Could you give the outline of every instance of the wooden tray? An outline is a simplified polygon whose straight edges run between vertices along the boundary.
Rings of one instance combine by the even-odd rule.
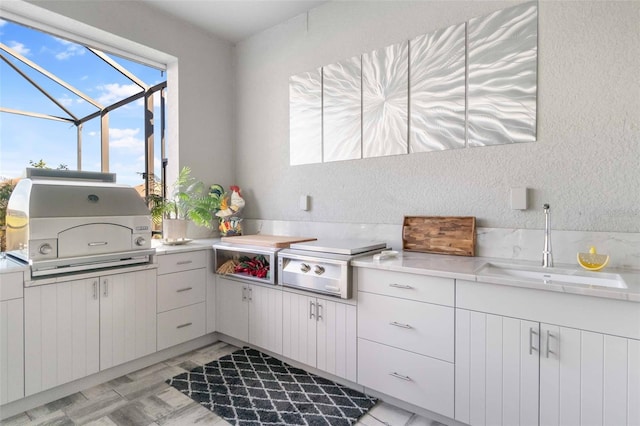
[[[312,241],[316,240],[316,238],[289,236],[278,236],[258,234],[254,235],[247,235],[227,237],[222,237],[220,241],[227,243],[232,243],[246,245],[264,246],[278,248],[289,248],[290,244],[301,242]]]
[[[476,235],[475,224],[475,217],[451,217],[429,216],[406,216],[403,223],[403,249],[409,251],[466,256],[475,256]]]

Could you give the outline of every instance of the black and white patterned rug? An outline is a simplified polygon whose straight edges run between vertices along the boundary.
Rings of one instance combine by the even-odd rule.
[[[352,425],[378,401],[364,394],[287,364],[277,359],[250,348],[244,348],[205,365],[167,380],[169,384],[234,425],[243,426],[268,425],[308,425],[312,426],[329,425],[333,426]]]

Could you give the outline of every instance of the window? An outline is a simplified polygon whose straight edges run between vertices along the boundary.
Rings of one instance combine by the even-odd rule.
[[[150,191],[159,192],[162,187],[164,158],[165,98],[167,91],[166,71],[45,33],[10,21],[0,20],[0,74],[2,78],[0,82],[0,176],[6,179],[21,176],[31,162],[55,168],[63,167],[76,170],[105,171],[116,173],[118,182],[136,187],[143,197]]]

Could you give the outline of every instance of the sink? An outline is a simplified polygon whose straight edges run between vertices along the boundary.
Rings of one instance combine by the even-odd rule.
[[[601,286],[613,288],[628,288],[621,275],[598,272],[588,272],[575,269],[553,268],[552,267],[546,268],[506,263],[498,263],[490,262],[483,265],[474,272],[478,275],[484,275],[498,277],[520,279],[538,281],[544,284],[556,283],[557,284],[566,283],[590,286]]]

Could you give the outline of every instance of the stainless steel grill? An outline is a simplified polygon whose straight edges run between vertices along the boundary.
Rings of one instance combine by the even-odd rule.
[[[150,213],[144,201],[132,187],[115,184],[115,174],[35,169],[27,169],[27,177],[17,184],[8,203],[7,216],[7,254],[30,264],[32,277],[141,263],[148,263],[155,250],[151,248],[151,222]]]
[[[344,239],[346,240],[322,240],[293,244],[287,249],[281,250],[278,254],[278,283],[286,287],[297,288],[347,299],[352,298],[352,274],[350,261],[356,257],[380,252],[386,247],[386,243],[382,242]]]

